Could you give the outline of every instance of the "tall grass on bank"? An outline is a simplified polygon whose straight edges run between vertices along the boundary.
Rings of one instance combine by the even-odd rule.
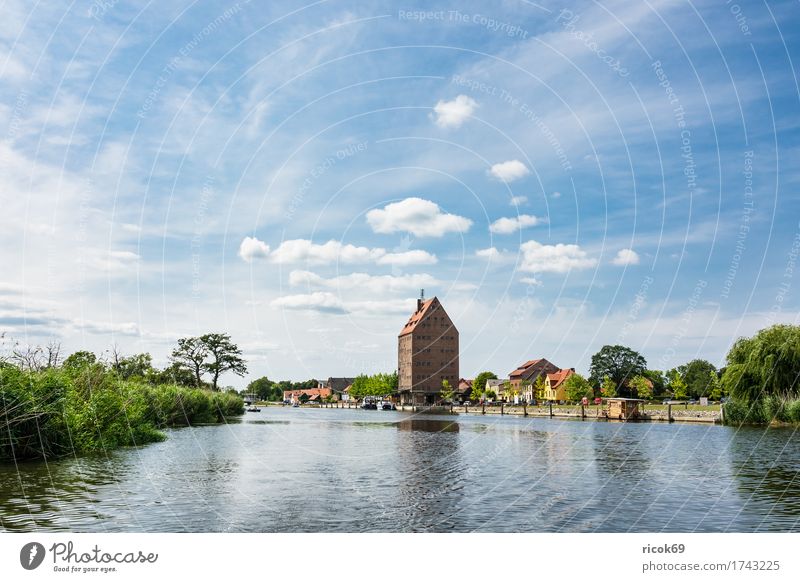
[[[759,425],[769,424],[774,422],[800,424],[800,398],[775,395],[769,395],[749,403],[739,399],[729,401],[724,406],[725,423],[732,425],[744,425],[748,424]]]
[[[223,422],[226,418],[244,414],[243,400],[234,394],[186,388],[175,385],[151,385],[139,380],[122,380],[98,367],[89,367],[74,373],[60,369],[45,370],[40,372],[24,372],[13,366],[0,364],[0,462],[36,458],[55,458],[67,455],[105,451],[122,446],[140,445],[165,439],[160,428]]]

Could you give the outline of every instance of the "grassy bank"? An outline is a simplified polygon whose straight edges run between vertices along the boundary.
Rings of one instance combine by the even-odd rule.
[[[790,424],[800,424],[800,398],[795,398],[770,395],[749,403],[742,400],[731,400],[724,405],[725,423],[732,425],[744,425],[748,424],[761,425],[777,423]]]
[[[243,402],[237,395],[165,384],[153,385],[140,380],[123,380],[101,368],[89,367],[76,371],[54,369],[37,372],[24,372],[11,365],[0,365],[0,462],[37,458],[50,458],[105,451],[122,446],[140,445],[165,439],[160,429],[167,427],[223,422],[225,418],[243,414]]]

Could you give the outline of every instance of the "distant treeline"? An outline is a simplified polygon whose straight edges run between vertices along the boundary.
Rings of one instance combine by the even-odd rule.
[[[67,455],[107,451],[120,446],[140,445],[164,439],[161,428],[223,422],[226,418],[244,414],[243,400],[236,393],[213,390],[222,371],[236,371],[231,360],[220,364],[208,351],[205,371],[211,371],[212,383],[198,382],[198,375],[176,358],[166,369],[156,370],[148,353],[124,357],[113,350],[111,358],[99,358],[91,352],[77,352],[61,361],[59,345],[53,343],[45,348],[16,349],[0,362],[0,461],[61,457]],[[194,353],[198,362],[202,349]]]
[[[245,389],[239,393],[244,394],[255,394],[261,401],[283,401],[283,391],[316,388],[318,384],[317,380],[311,379],[300,382],[294,382],[286,380],[272,381],[268,377],[264,376],[249,383]]]

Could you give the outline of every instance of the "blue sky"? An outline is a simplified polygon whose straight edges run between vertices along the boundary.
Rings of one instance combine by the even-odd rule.
[[[0,316],[5,348],[60,339],[67,350],[120,348],[126,352],[150,351],[163,364],[177,337],[225,330],[245,349],[252,375],[299,379],[389,370],[396,366],[396,338],[421,287],[440,298],[461,332],[461,374],[467,378],[486,368],[502,375],[529,358],[546,357],[558,365],[586,372],[591,355],[606,343],[623,343],[643,353],[652,368],[667,369],[699,356],[720,365],[732,341],[775,322],[798,322],[800,207],[798,188],[798,11],[797,2],[552,2],[364,3],[332,1],[307,4],[292,2],[76,2],[68,7],[6,1],[0,26],[0,82],[3,129],[0,152],[2,194]]]

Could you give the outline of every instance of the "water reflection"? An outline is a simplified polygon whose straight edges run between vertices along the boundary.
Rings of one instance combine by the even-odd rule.
[[[397,428],[404,431],[441,432],[459,432],[459,424],[455,421],[416,417],[415,417],[402,420],[396,423]]]
[[[295,410],[275,409],[231,425],[171,430],[166,441],[138,449],[121,449],[105,456],[0,466],[0,529],[8,531],[219,531],[223,532],[336,531],[800,531],[800,443],[791,429],[733,429],[711,426],[573,422],[534,418],[463,416],[414,416],[399,412],[348,410]]]

